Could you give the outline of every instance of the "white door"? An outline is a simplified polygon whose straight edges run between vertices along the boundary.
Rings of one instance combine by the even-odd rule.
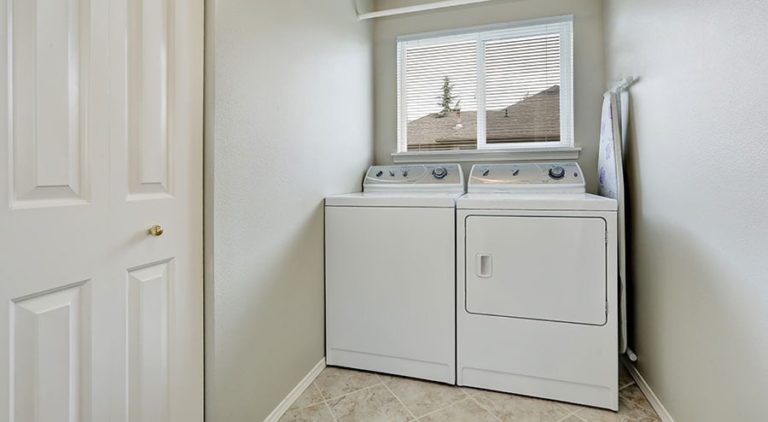
[[[525,216],[470,216],[465,220],[466,236],[465,269],[466,273],[465,298],[467,312],[475,314],[600,325],[606,323],[606,221],[600,218]]]
[[[0,0],[0,249],[0,421],[201,421],[202,417],[202,77],[203,0]],[[149,235],[148,228],[157,224],[165,231],[159,236]]]

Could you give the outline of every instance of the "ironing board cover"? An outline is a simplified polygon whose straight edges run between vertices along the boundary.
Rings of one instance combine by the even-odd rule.
[[[599,191],[600,196],[616,199],[618,203],[618,237],[619,300],[620,352],[625,353],[627,349],[627,322],[626,299],[626,258],[625,213],[623,171],[623,140],[626,134],[626,124],[628,112],[628,94],[625,90],[620,95],[610,91],[604,95],[601,120],[601,130],[598,159]]]

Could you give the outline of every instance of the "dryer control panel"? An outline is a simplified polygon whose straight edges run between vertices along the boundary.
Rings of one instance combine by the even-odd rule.
[[[545,193],[574,194],[585,193],[585,180],[577,162],[550,162],[546,163],[487,164],[473,165],[468,184],[468,193],[475,193],[482,192],[489,193]]]
[[[367,171],[363,184],[363,192],[402,191],[431,191],[464,192],[464,184],[462,170],[459,164],[410,164],[408,165],[372,166]]]

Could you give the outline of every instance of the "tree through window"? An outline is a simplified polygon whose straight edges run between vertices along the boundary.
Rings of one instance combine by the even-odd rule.
[[[399,96],[399,151],[461,150],[511,148],[522,146],[572,146],[572,64],[571,59],[572,17],[563,17],[537,21],[427,35],[404,37],[398,40],[399,66],[398,72]]]

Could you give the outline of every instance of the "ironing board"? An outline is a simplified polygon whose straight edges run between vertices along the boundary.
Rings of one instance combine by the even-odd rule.
[[[626,137],[626,123],[628,119],[628,93],[626,90],[610,91],[604,94],[601,119],[601,129],[598,159],[599,195],[618,200],[618,233],[619,305],[620,312],[619,316],[620,336],[619,351],[624,354],[628,349],[627,332],[626,287],[627,283],[626,262],[626,238],[624,176],[623,163],[623,148]]]

